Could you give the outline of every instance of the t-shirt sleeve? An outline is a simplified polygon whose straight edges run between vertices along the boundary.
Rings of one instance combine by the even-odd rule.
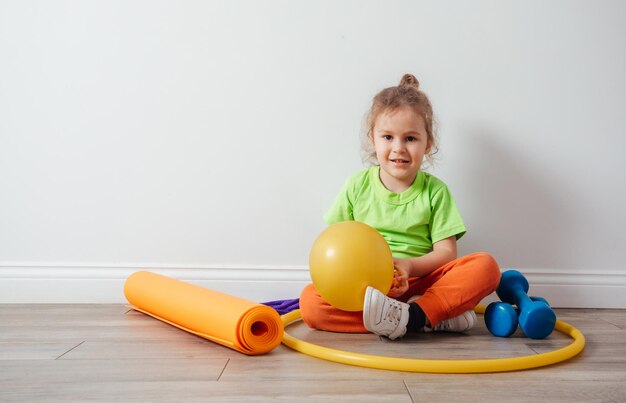
[[[324,216],[325,222],[329,225],[340,222],[354,220],[352,198],[353,194],[352,190],[353,186],[353,182],[349,179],[343,186],[337,196],[333,204]]]
[[[452,196],[447,186],[444,185],[434,193],[431,199],[431,208],[430,227],[431,239],[433,244],[448,237],[455,236],[458,241],[466,232],[466,228]]]

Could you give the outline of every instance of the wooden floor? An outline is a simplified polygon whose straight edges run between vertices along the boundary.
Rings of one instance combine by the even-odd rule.
[[[375,402],[460,401],[464,402],[571,401],[626,401],[626,310],[559,309],[556,316],[581,330],[586,338],[586,349],[582,354],[566,362],[539,369],[505,373],[469,375],[408,373],[361,368],[324,361],[295,352],[282,345],[267,355],[247,356],[189,334],[119,305],[0,305],[0,401],[168,401],[340,401]],[[491,337],[481,322],[467,334],[421,334],[394,342],[369,334],[337,334],[310,330],[300,322],[289,327],[289,332],[297,337],[326,346],[371,354],[431,359],[462,359],[508,357],[540,353],[567,345],[571,339],[555,331],[547,340],[529,340],[518,334],[506,339]]]

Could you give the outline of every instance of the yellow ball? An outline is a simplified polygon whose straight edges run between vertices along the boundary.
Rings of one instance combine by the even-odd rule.
[[[337,308],[346,311],[362,311],[366,286],[372,286],[385,294],[389,291],[393,278],[393,264],[391,251],[387,243],[380,233],[370,226],[356,221],[347,221],[331,225],[322,232],[314,243],[310,253],[309,265],[311,277],[315,287],[325,301]]]

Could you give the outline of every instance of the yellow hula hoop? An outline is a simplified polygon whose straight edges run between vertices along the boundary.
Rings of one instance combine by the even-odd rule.
[[[585,343],[584,335],[576,328],[562,321],[557,320],[555,329],[571,337],[573,342],[562,348],[545,353],[509,358],[461,360],[432,360],[401,358],[371,355],[333,349],[306,342],[296,338],[287,333],[286,328],[292,323],[302,318],[299,309],[281,316],[285,330],[282,343],[290,348],[299,352],[322,359],[344,364],[379,369],[412,372],[437,373],[487,373],[513,371],[541,367],[567,360],[577,355],[584,349]],[[475,310],[478,314],[483,314],[486,306],[477,306]]]

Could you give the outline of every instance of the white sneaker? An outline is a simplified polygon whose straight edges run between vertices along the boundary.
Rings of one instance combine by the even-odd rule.
[[[425,332],[464,332],[470,330],[474,326],[477,321],[477,316],[473,310],[469,310],[460,315],[456,317],[447,319],[440,322],[432,328],[426,327],[424,328]]]
[[[409,305],[386,296],[375,288],[367,286],[365,295],[363,313],[363,322],[367,330],[378,335],[386,336],[392,340],[401,337],[406,333],[409,316]]]

